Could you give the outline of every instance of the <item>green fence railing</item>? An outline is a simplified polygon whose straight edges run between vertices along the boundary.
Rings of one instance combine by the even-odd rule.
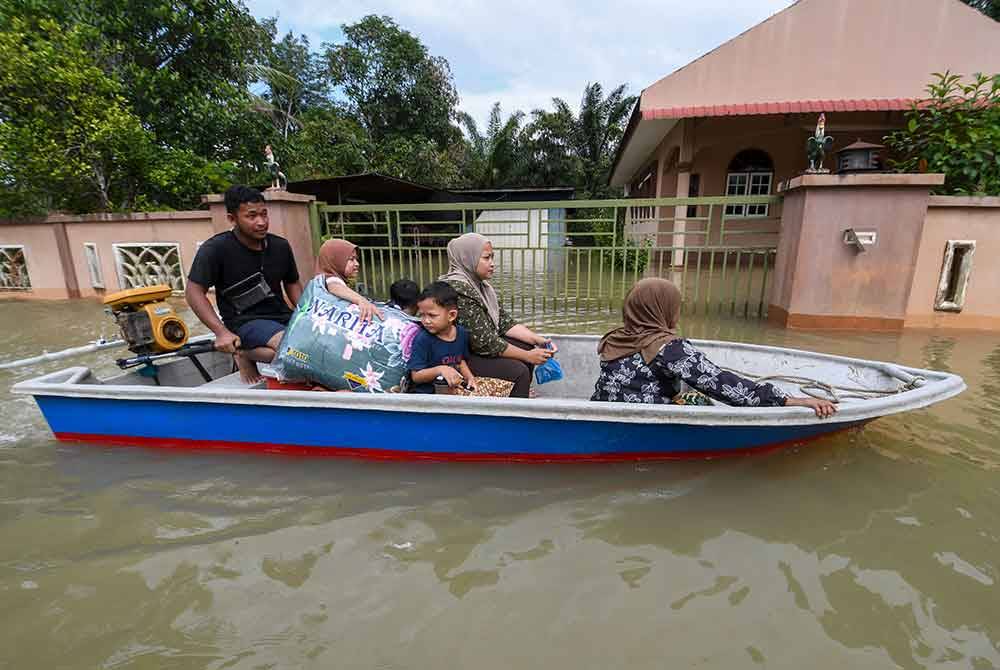
[[[447,271],[446,242],[463,233],[474,231],[491,238],[499,267],[493,281],[507,308],[520,315],[554,312],[583,314],[618,309],[629,287],[645,275],[671,278],[684,291],[686,313],[727,313],[750,317],[764,317],[778,235],[780,198],[772,196],[725,197],[509,202],[432,203],[400,205],[316,205],[314,228],[323,237],[342,237],[359,244],[362,289],[377,297],[385,297],[392,281],[407,276],[423,286]],[[758,216],[728,216],[726,211],[754,211]]]

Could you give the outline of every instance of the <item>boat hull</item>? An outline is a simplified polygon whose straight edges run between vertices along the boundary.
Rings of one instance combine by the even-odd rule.
[[[714,458],[773,450],[860,425],[865,421],[833,421],[801,425],[693,425],[682,423],[624,423],[612,421],[563,421],[556,419],[441,412],[410,413],[351,408],[232,404],[46,396],[35,397],[56,438],[65,441],[195,450],[245,451],[310,456],[351,457],[385,460],[592,462]]]
[[[565,379],[538,387],[537,399],[460,397],[430,394],[361,393],[319,393],[303,390],[272,390],[240,382],[228,354],[210,354],[200,357],[212,380],[206,382],[191,361],[175,361],[157,366],[155,380],[136,371],[101,380],[87,367],[72,367],[18,383],[12,392],[33,396],[58,440],[117,445],[266,452],[313,456],[344,456],[391,460],[586,462],[718,457],[761,452],[828,435],[882,417],[927,407],[958,394],[966,387],[960,377],[945,372],[903,367],[895,364],[742,343],[694,341],[715,363],[750,374],[765,375],[789,395],[803,394],[799,379],[820,379],[843,388],[867,388],[872,397],[843,399],[834,417],[822,420],[806,407],[745,407],[595,402],[589,400],[599,369],[595,336],[558,336],[559,356]]]

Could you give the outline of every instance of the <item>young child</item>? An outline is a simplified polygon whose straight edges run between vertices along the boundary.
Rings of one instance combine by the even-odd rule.
[[[466,361],[469,355],[467,330],[455,323],[458,315],[458,293],[446,283],[438,281],[430,284],[418,296],[417,304],[423,329],[413,340],[411,356],[407,365],[413,383],[412,392],[423,393],[434,393],[433,383],[436,377],[442,376],[450,387],[458,387],[464,382],[469,389],[476,390],[476,380]]]
[[[418,285],[411,280],[405,279],[399,279],[390,286],[390,299],[389,306],[400,310],[414,317],[417,313],[417,306],[418,296],[420,292]]]
[[[384,314],[367,299],[349,287],[347,281],[356,277],[360,269],[360,265],[357,255],[357,246],[343,239],[329,239],[322,244],[318,252],[317,265],[317,273],[324,276],[327,290],[332,294],[356,304],[362,321],[369,321],[376,316],[384,320]]]

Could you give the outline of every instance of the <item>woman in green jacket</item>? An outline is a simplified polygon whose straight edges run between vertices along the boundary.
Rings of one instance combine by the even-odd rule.
[[[516,323],[503,308],[495,291],[488,281],[496,270],[492,243],[480,233],[467,233],[448,242],[449,271],[439,278],[454,288],[459,295],[457,323],[465,328],[469,334],[471,356],[468,362],[474,375],[504,379],[515,383],[510,397],[528,398],[534,366],[542,364],[555,353],[556,347],[551,341],[535,333],[524,325]]]

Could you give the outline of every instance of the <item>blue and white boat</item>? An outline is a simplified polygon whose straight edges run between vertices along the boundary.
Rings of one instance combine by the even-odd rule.
[[[156,365],[155,377],[137,370],[100,380],[87,367],[72,367],[15,384],[13,392],[33,396],[57,439],[111,445],[132,445],[186,449],[218,449],[381,459],[482,461],[557,461],[572,462],[714,457],[757,452],[794,444],[861,425],[879,417],[923,408],[961,393],[966,384],[956,375],[880,362],[757,345],[710,341],[694,341],[716,364],[745,374],[769,378],[786,392],[797,395],[820,388],[812,379],[844,397],[834,418],[820,419],[808,408],[749,408],[601,403],[588,401],[598,372],[595,336],[553,336],[560,348],[559,358],[566,378],[538,387],[539,398],[527,399],[271,390],[263,384],[247,386],[231,371],[231,357],[211,352],[198,358],[212,380],[207,382],[191,360],[180,359]]]

